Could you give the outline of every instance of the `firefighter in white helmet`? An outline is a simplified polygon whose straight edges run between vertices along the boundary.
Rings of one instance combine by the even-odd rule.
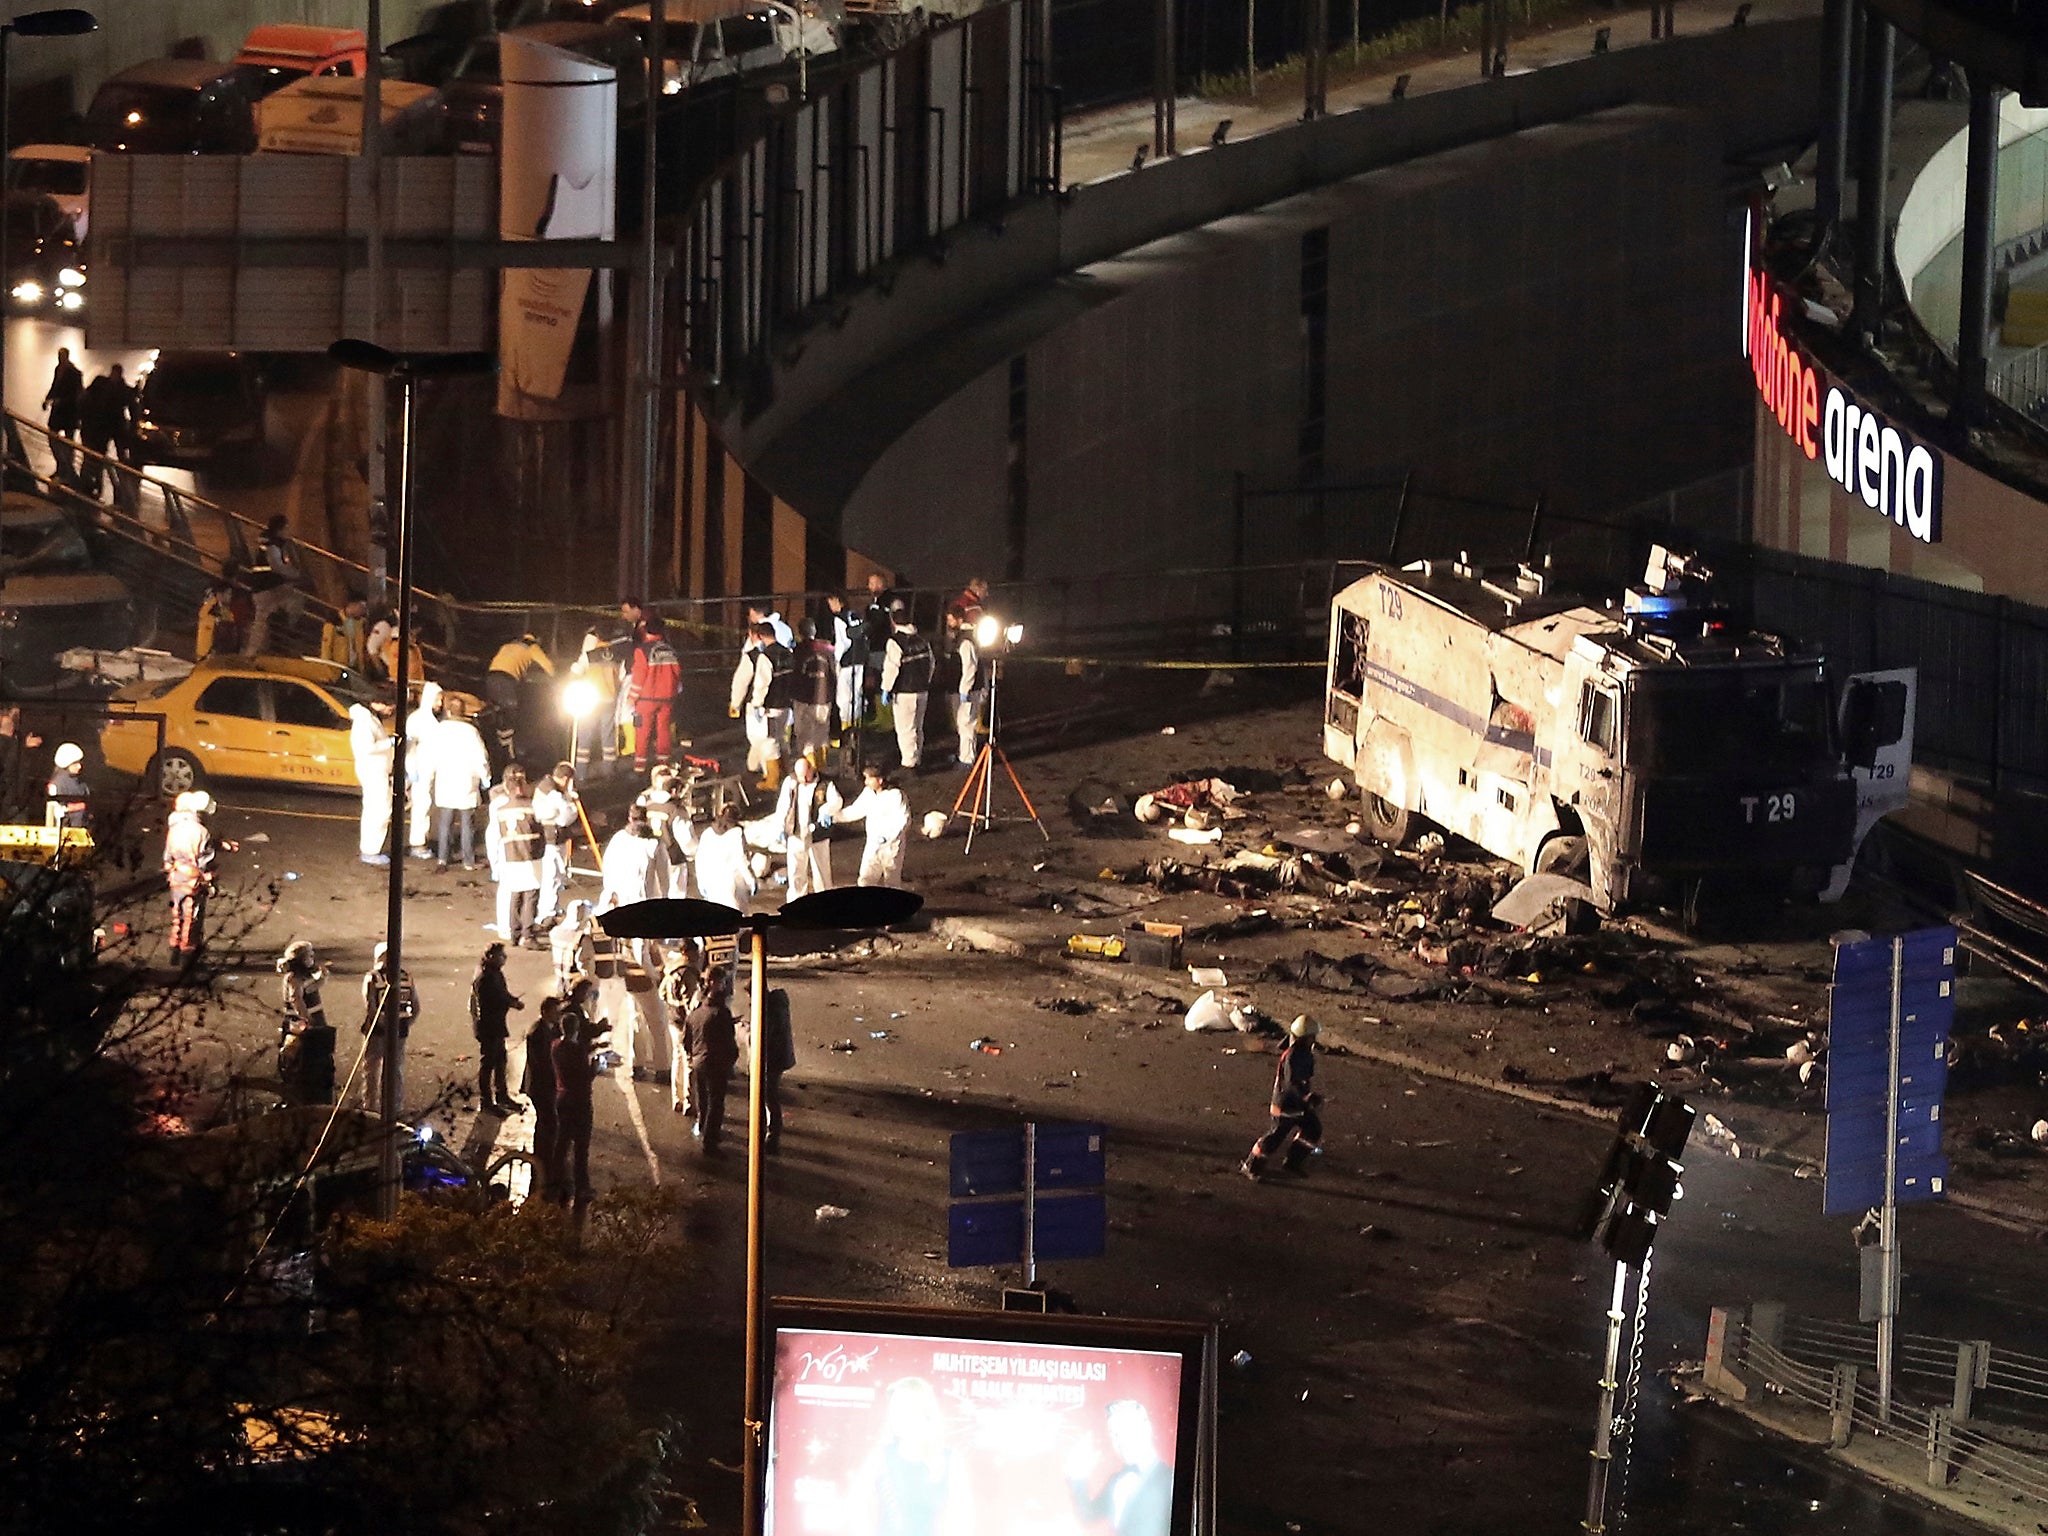
[[[83,777],[84,753],[75,743],[66,742],[59,745],[53,756],[53,771],[46,785],[46,808],[45,825],[53,827],[86,828],[90,789]]]
[[[1271,1129],[1256,1141],[1240,1171],[1256,1182],[1262,1177],[1269,1159],[1279,1155],[1285,1172],[1300,1173],[1320,1145],[1323,1132],[1318,1110],[1323,1098],[1313,1089],[1315,1041],[1320,1030],[1315,1020],[1306,1015],[1296,1016],[1288,1028],[1289,1040],[1278,1061],[1270,1102]]]

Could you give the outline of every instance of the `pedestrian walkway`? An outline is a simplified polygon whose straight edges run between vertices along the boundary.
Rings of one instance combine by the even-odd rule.
[[[1185,96],[1176,100],[1177,141],[1183,151],[1206,144],[1218,125],[1228,120],[1231,140],[1298,125],[1303,109],[1301,69],[1279,70],[1258,88],[1257,99]],[[1346,46],[1331,50],[1327,109],[1332,115],[1387,101],[1397,78],[1407,75],[1409,98],[1482,84],[1476,52],[1469,48],[1443,54],[1424,53],[1364,74],[1345,77]],[[1148,100],[1069,117],[1064,123],[1061,149],[1065,183],[1078,185],[1130,171],[1137,149],[1152,142],[1153,104]],[[1514,37],[1507,51],[1508,74],[1519,74],[1586,57],[1592,52],[1597,31],[1608,30],[1610,51],[1650,45],[1650,12],[1646,7],[1598,14],[1592,19]],[[1682,37],[1727,27],[1740,0],[1677,0],[1675,36]],[[1752,0],[1747,23],[1755,25],[1819,15],[1820,0]]]

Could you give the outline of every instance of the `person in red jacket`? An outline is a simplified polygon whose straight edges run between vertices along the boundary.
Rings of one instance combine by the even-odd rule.
[[[634,648],[628,687],[635,719],[634,750],[635,771],[646,773],[651,757],[668,760],[675,750],[674,712],[681,681],[680,661],[658,621],[645,621]]]

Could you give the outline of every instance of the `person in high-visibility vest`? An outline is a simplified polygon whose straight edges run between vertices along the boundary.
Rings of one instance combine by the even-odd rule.
[[[179,794],[167,823],[162,863],[170,894],[171,913],[169,946],[174,965],[190,964],[202,946],[206,900],[213,883],[216,854],[215,841],[203,818],[216,808],[211,796],[202,789]]]
[[[311,944],[302,940],[291,943],[274,964],[282,979],[283,1013],[278,1052],[279,1076],[291,1101],[307,1105],[332,1104],[335,1099],[335,1031],[327,1020],[320,990],[326,975]]]
[[[525,708],[526,688],[537,674],[554,677],[555,664],[531,632],[525,632],[518,639],[501,645],[491,659],[485,680],[486,695],[494,709],[493,728],[500,760],[511,761],[535,744]]]
[[[1277,1063],[1270,1103],[1271,1128],[1255,1142],[1241,1169],[1246,1177],[1258,1182],[1271,1158],[1280,1154],[1285,1172],[1301,1173],[1322,1142],[1323,1128],[1318,1111],[1323,1098],[1314,1088],[1314,1046],[1320,1029],[1313,1018],[1298,1015],[1289,1026],[1289,1040]]]

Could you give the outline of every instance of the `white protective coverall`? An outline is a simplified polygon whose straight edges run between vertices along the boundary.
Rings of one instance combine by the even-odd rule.
[[[723,904],[745,913],[757,888],[743,829],[737,825],[723,832],[713,827],[704,829],[699,836],[693,863],[697,888],[702,899]]]
[[[366,861],[374,861],[382,854],[390,827],[392,766],[395,742],[371,709],[359,702],[349,706],[350,734],[354,768],[362,793],[359,826],[359,856]]]
[[[910,811],[905,793],[899,788],[890,787],[881,789],[865,788],[857,798],[840,810],[836,819],[843,822],[859,821],[865,824],[866,836],[858,882],[859,886],[902,885]]]
[[[442,696],[440,684],[422,683],[419,703],[406,718],[406,760],[408,827],[407,846],[416,853],[424,855],[428,840],[432,805],[431,788],[432,766],[430,755],[434,736],[441,723],[438,711]]]

